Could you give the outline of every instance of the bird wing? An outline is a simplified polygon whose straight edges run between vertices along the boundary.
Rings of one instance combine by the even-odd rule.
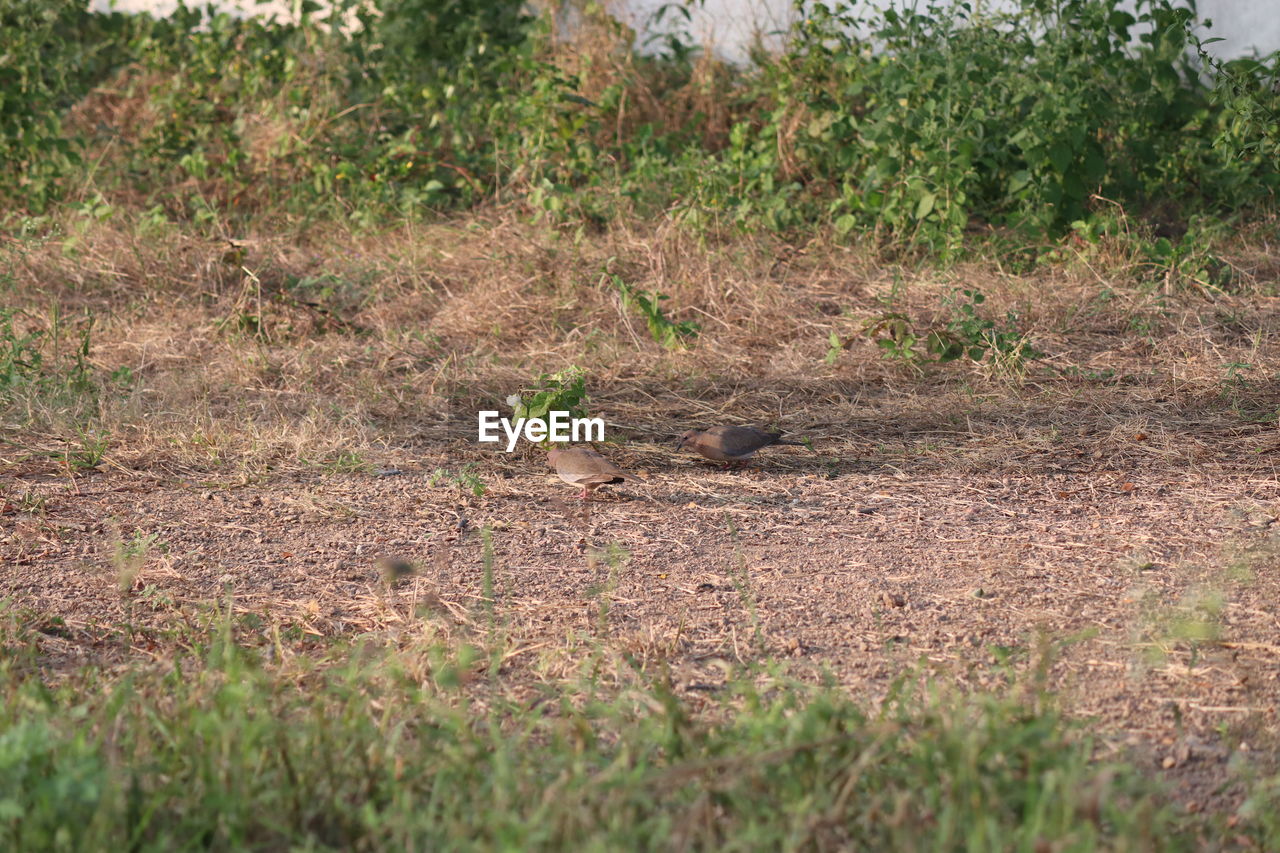
[[[558,453],[555,463],[557,473],[566,481],[582,485],[605,484],[627,479],[638,479],[633,475],[625,472],[596,452],[587,448],[574,448]]]
[[[774,443],[780,438],[781,433],[770,433],[750,427],[727,426],[713,428],[707,432],[713,436],[721,451],[727,456],[733,458],[747,456],[764,447]]]

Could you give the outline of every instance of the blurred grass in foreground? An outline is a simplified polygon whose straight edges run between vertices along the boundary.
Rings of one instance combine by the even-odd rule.
[[[209,617],[210,630],[182,638],[174,657],[124,668],[89,666],[56,683],[42,679],[26,629],[12,611],[5,614],[0,747],[0,838],[7,849],[650,849],[785,849],[1006,850],[1190,849],[1213,835],[1213,826],[1189,826],[1155,787],[1123,764],[1092,762],[1090,740],[1057,713],[1049,696],[1032,690],[967,696],[945,688],[917,689],[906,678],[880,707],[863,706],[834,689],[802,685],[763,668],[741,672],[696,713],[663,674],[643,673],[619,660],[615,675],[516,686],[495,671],[498,658],[472,646],[432,643],[384,646],[372,641],[335,645],[320,655],[297,654],[277,631],[256,632],[258,647],[236,642],[229,617]],[[1276,827],[1263,798],[1245,806],[1256,818],[1235,828],[1274,842]]]

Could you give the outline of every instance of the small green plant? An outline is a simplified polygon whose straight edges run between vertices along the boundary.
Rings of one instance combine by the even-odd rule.
[[[566,411],[569,418],[584,418],[588,416],[588,398],[585,387],[586,372],[580,368],[574,366],[552,374],[542,374],[535,380],[533,388],[508,397],[506,402],[513,407],[513,418],[547,422],[548,413],[555,411]]]
[[[112,563],[116,571],[118,586],[121,593],[127,593],[133,588],[138,575],[148,560],[153,550],[167,551],[167,545],[160,540],[157,533],[146,534],[141,530],[135,530],[131,538],[127,540],[122,539],[117,542],[112,557]]]
[[[631,559],[631,553],[617,542],[612,542],[604,548],[591,548],[586,555],[588,569],[596,569],[602,564],[607,567],[607,574],[602,580],[587,587],[584,597],[597,599],[596,627],[599,636],[606,636],[608,632],[608,619],[611,601],[611,597],[617,588],[621,571]]]
[[[12,309],[0,309],[0,393],[12,390],[32,381],[40,375],[43,358],[40,343],[43,337],[43,332],[22,333],[15,329],[14,322],[16,311]]]
[[[1223,638],[1224,629],[1223,616],[1226,596],[1217,588],[1199,587],[1189,590],[1178,603],[1168,604],[1155,591],[1145,590],[1140,599],[1142,618],[1135,639],[1145,662],[1152,665],[1161,665],[1180,653],[1185,654],[1189,666],[1197,664],[1204,650],[1216,646]]]
[[[431,487],[451,483],[471,492],[475,497],[481,497],[486,493],[487,487],[481,477],[475,470],[475,463],[469,463],[455,473],[443,468],[436,468],[429,481]]]
[[[655,291],[646,291],[638,289],[622,280],[620,276],[613,274],[609,277],[621,296],[624,306],[639,313],[645,320],[650,334],[654,341],[667,349],[685,348],[701,331],[698,323],[691,321],[674,322],[667,317],[661,308],[660,302],[670,297]]]
[[[161,588],[153,584],[146,584],[139,593],[137,597],[137,602],[149,605],[155,611],[171,610],[175,608],[175,600]]]
[[[989,354],[995,359],[1019,364],[1026,359],[1039,357],[1040,353],[1028,344],[1024,334],[1017,330],[1017,314],[1007,311],[1003,326],[983,316],[978,308],[985,302],[985,295],[975,289],[957,290],[943,299],[943,304],[952,309],[953,315],[942,332],[934,332],[929,344],[930,350],[938,355],[939,361],[949,361],[964,355],[975,361],[980,361]]]
[[[884,357],[910,364],[915,364],[924,359],[924,355],[917,349],[918,339],[909,316],[900,312],[885,312],[866,321],[863,326],[863,334],[872,339],[881,350]]]
[[[68,470],[75,472],[94,469],[101,464],[110,445],[110,440],[108,435],[104,433],[93,433],[83,430],[78,430],[79,446],[75,448],[70,448],[65,451],[63,461]]]
[[[1202,646],[1215,644],[1221,639],[1223,627],[1222,620],[1225,603],[1224,595],[1216,590],[1197,590],[1188,594],[1179,605],[1173,614],[1168,626],[1169,638],[1190,644],[1194,650]]]
[[[120,366],[112,371],[109,376],[109,381],[122,390],[127,390],[133,387],[136,380],[135,374],[132,368],[128,366]]]
[[[1242,374],[1254,369],[1255,365],[1251,363],[1239,362],[1233,362],[1224,363],[1223,367],[1226,369],[1223,385],[1227,386],[1243,388],[1248,386],[1249,382]]]
[[[45,323],[27,315],[27,322],[21,325],[17,322],[24,313],[16,309],[0,308],[0,401],[24,392],[50,400],[68,401],[94,394],[96,390],[89,358],[94,320],[92,314],[86,314],[74,323],[69,323],[55,302]],[[75,342],[68,353],[63,340],[69,335],[74,336]]]
[[[56,303],[50,311],[49,323],[43,328],[20,330],[14,323],[21,311],[13,309],[0,309],[0,394],[31,386],[40,391],[63,391],[79,393],[93,389],[92,370],[88,364],[93,328],[93,315],[87,315],[78,331],[78,341],[70,356],[70,364],[65,364],[60,346],[68,327]]]
[[[77,212],[81,221],[78,226],[80,230],[87,230],[90,223],[101,223],[109,220],[116,212],[115,207],[99,192],[95,192],[94,196],[88,200],[70,205],[68,206]]]
[[[30,491],[26,491],[12,498],[8,497],[6,491],[0,491],[0,515],[11,513],[18,513],[42,516],[47,513],[47,498]]]
[[[1208,250],[1206,241],[1190,231],[1176,242],[1164,237],[1149,241],[1139,241],[1140,255],[1148,272],[1147,280],[1159,282],[1169,289],[1180,287],[1196,289],[1208,295],[1220,294],[1230,286],[1232,281],[1232,271],[1230,266]]]
[[[834,365],[838,360],[846,345],[846,340],[837,333],[833,331],[828,335],[828,348],[823,361],[828,365]]]
[[[159,539],[159,534],[155,533],[148,534],[136,529],[131,539],[127,542],[122,542],[116,555],[122,559],[145,558],[154,547],[166,551],[168,546]]]
[[[945,324],[917,331],[908,316],[899,312],[885,313],[872,318],[864,324],[864,334],[873,339],[887,357],[913,364],[928,361],[944,363],[965,357],[975,362],[987,360],[1000,369],[1010,372],[1022,372],[1026,361],[1041,355],[1017,328],[1017,314],[1008,312],[1002,325],[983,315],[980,309],[986,298],[979,290],[957,290],[943,299],[944,306],[951,309],[951,317]]]
[[[323,459],[319,464],[322,469],[329,473],[336,474],[345,474],[364,473],[370,471],[370,464],[356,451],[343,451]]]

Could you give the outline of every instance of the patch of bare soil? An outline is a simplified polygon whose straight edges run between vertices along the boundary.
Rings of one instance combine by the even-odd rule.
[[[141,471],[108,469],[72,480],[43,470],[16,471],[13,485],[44,504],[37,512],[7,506],[0,593],[42,625],[44,652],[55,667],[149,651],[177,620],[230,594],[236,610],[317,638],[406,630],[423,618],[446,631],[480,631],[484,586],[483,528],[492,530],[495,608],[508,644],[507,675],[516,680],[572,670],[589,642],[602,641],[644,663],[667,662],[691,695],[715,690],[732,664],[771,657],[791,660],[798,674],[831,673],[853,692],[874,700],[914,665],[978,689],[1049,661],[1048,682],[1074,714],[1094,720],[1107,749],[1133,754],[1182,783],[1192,809],[1233,797],[1226,766],[1233,753],[1274,746],[1280,702],[1280,535],[1275,426],[1229,424],[1219,404],[1158,386],[1114,391],[1112,407],[1078,405],[1063,387],[976,401],[958,418],[955,401],[868,391],[847,397],[832,387],[824,407],[800,410],[794,434],[812,436],[815,448],[768,448],[747,471],[726,471],[651,438],[600,446],[614,461],[646,475],[648,483],[609,488],[585,505],[547,472],[539,450],[505,456],[465,444],[386,453],[365,473],[269,476],[241,484],[190,481]],[[439,466],[455,472],[467,458],[488,487],[481,498],[432,476]],[[417,574],[389,585],[379,562],[384,556],[411,561]],[[649,432],[662,428],[661,410],[653,409]]]

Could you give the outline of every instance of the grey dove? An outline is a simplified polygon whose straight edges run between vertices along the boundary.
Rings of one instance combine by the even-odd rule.
[[[769,432],[751,427],[733,426],[716,426],[703,430],[690,430],[681,437],[676,448],[680,450],[692,450],[709,459],[729,464],[736,463],[745,464],[759,449],[772,445],[804,446],[802,442],[783,440],[781,432]]]
[[[583,488],[579,498],[585,500],[589,499],[591,492],[603,485],[622,483],[628,480],[644,481],[641,477],[622,470],[593,449],[586,447],[573,447],[564,449],[554,448],[548,452],[548,463],[563,481]]]

